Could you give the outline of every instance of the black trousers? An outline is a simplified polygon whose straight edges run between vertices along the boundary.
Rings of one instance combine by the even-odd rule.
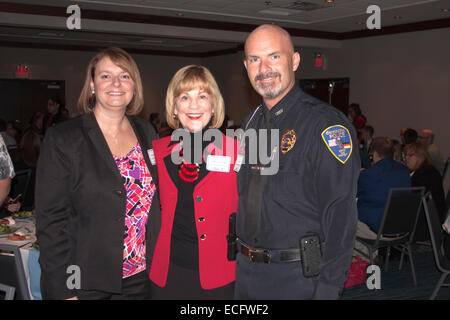
[[[79,300],[150,300],[150,282],[147,271],[145,270],[141,272],[128,278],[122,279],[122,294],[116,294],[105,292],[93,290],[77,290],[77,296]]]
[[[184,268],[171,262],[169,266],[169,271],[166,286],[162,288],[151,282],[151,299],[154,300],[229,300],[233,299],[234,291],[234,282],[219,288],[208,290],[203,289],[200,284],[199,271],[195,269]]]

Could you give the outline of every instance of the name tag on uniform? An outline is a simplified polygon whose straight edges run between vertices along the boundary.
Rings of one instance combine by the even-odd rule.
[[[147,151],[152,165],[156,165],[156,162],[153,149],[148,149]]]
[[[208,171],[223,172],[230,172],[231,158],[232,157],[226,156],[208,155],[207,159],[206,168]]]

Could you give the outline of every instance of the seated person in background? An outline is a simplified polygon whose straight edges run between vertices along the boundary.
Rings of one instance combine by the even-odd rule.
[[[411,182],[408,170],[403,164],[393,160],[394,149],[393,144],[391,139],[386,137],[376,137],[373,142],[369,153],[372,157],[372,166],[368,169],[361,171],[358,182],[357,198],[358,218],[357,236],[370,239],[375,239],[380,226],[385,206],[390,189],[394,188],[411,187]],[[362,249],[356,241],[355,245],[357,249]]]
[[[149,117],[149,121],[152,125],[155,130],[156,134],[157,132],[158,134],[161,123],[161,116],[159,112],[152,112]]]
[[[49,127],[53,126],[62,121],[65,120],[59,111],[63,108],[61,100],[57,97],[53,97],[48,99],[47,106],[47,114],[44,115],[42,122],[42,133],[44,136],[46,132]]]
[[[358,189],[357,193],[358,201],[357,205],[358,209],[358,216],[360,221],[367,224],[375,233],[378,232],[387,197],[391,188],[410,187],[411,181],[408,170],[404,165],[393,160],[394,149],[393,144],[391,139],[386,137],[376,137],[373,142],[370,152],[372,159],[372,167],[361,172],[358,182]]]
[[[374,130],[372,126],[368,125],[365,125],[360,131],[360,146],[359,148],[361,160],[361,167],[366,169],[370,167],[371,163],[369,156],[369,149],[373,140],[373,138]]]
[[[358,131],[363,128],[366,124],[366,118],[362,113],[359,104],[355,103],[353,103],[349,105],[347,114],[349,119],[351,120],[353,124],[357,131]]]
[[[159,128],[158,132],[159,138],[168,137],[166,136],[171,136],[173,131],[174,131],[168,124],[165,120],[164,122],[162,122]]]
[[[15,175],[13,166],[10,158],[5,144],[2,137],[0,135],[0,206],[3,204],[8,195],[10,190],[11,180]]]
[[[402,145],[401,145],[399,141],[394,139],[393,141],[392,139],[394,150],[393,160],[397,161],[398,162],[403,163]]]
[[[12,150],[17,148],[18,147],[17,142],[17,140],[19,132],[18,128],[16,126],[14,121],[10,121],[6,122],[4,120],[0,119],[0,133],[7,148],[7,150]]]
[[[444,166],[444,160],[439,149],[435,143],[434,145],[434,134],[432,130],[428,129],[423,129],[420,133],[417,141],[426,147],[426,149],[429,155],[433,161],[440,174],[444,173],[443,172]]]
[[[440,221],[443,222],[444,218],[445,204],[445,198],[442,183],[442,178],[430,156],[425,148],[422,144],[416,142],[405,146],[404,149],[405,164],[411,172],[411,183],[413,187],[423,186],[426,188],[426,192],[430,191],[440,217]],[[417,241],[423,241],[429,239],[429,235],[427,227],[426,217],[422,213],[419,218],[415,236]]]
[[[412,143],[417,142],[418,136],[418,134],[416,130],[409,128],[405,131],[404,136],[404,145],[406,145]]]
[[[405,145],[405,140],[404,136],[405,132],[410,128],[405,127],[401,129],[400,134],[401,141],[402,145]]]
[[[40,135],[35,130],[31,129],[27,129],[24,134],[21,140],[20,144],[20,148],[16,151],[16,156],[13,160],[14,167],[17,173],[21,170],[31,169],[31,176],[27,191],[23,196],[22,200],[23,210],[31,210],[34,206],[34,196],[35,188],[36,170],[37,162],[39,157],[41,141]]]

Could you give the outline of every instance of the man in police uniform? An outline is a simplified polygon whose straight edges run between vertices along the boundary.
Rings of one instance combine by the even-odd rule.
[[[294,49],[290,36],[284,29],[273,25],[262,25],[255,29],[246,40],[244,64],[253,87],[263,98],[263,104],[248,115],[243,125],[246,131],[256,129],[261,139],[261,129],[279,129],[278,148],[279,170],[274,174],[261,174],[268,166],[249,163],[248,153],[255,147],[246,143],[244,163],[237,168],[238,174],[239,204],[237,218],[238,245],[235,299],[337,299],[343,289],[351,261],[357,222],[357,214],[355,197],[360,164],[356,134],[347,117],[338,110],[303,92],[295,81],[295,74],[300,62],[300,56]],[[317,276],[310,276],[302,270],[300,239],[310,235],[319,237],[321,245],[321,256]],[[306,253],[306,260],[315,261]]]

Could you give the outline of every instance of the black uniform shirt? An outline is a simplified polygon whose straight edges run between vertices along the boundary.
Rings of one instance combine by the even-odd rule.
[[[356,134],[352,125],[344,114],[337,109],[303,92],[297,84],[269,111],[271,129],[279,129],[279,146],[285,141],[283,134],[290,130],[296,136],[294,145],[287,143],[289,151],[282,153],[279,148],[279,170],[275,175],[266,176],[262,196],[260,232],[256,239],[247,239],[245,225],[246,205],[251,166],[248,162],[248,143],[246,147],[245,161],[238,173],[238,182],[239,202],[237,218],[237,234],[239,239],[251,247],[270,249],[286,249],[299,247],[299,239],[307,234],[318,233],[324,242],[319,284],[316,290],[316,297],[335,297],[344,285],[351,260],[356,230],[357,214],[355,198],[360,167]],[[351,145],[345,145],[352,150],[347,160],[343,163],[334,155],[326,141],[321,137],[324,130],[335,125],[340,125],[346,128],[351,135]],[[262,108],[268,108],[263,103],[256,112],[252,112],[244,122],[243,128],[250,129],[267,128]]]

